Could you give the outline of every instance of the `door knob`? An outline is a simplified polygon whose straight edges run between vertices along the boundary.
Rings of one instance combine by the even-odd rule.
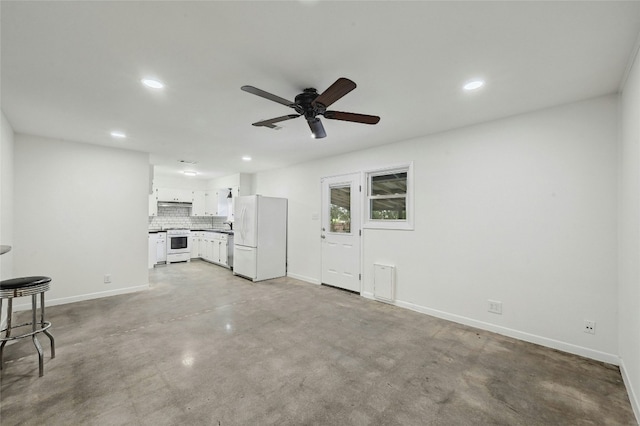
[[[321,238],[324,239],[326,238],[325,235],[321,235]]]

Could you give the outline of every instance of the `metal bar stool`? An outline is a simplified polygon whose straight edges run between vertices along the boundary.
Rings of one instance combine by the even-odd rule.
[[[55,346],[54,339],[47,329],[51,326],[51,322],[45,321],[45,298],[44,293],[49,290],[50,286],[51,278],[43,276],[34,276],[30,277],[23,277],[0,281],[0,318],[2,318],[2,303],[4,299],[8,299],[7,327],[0,331],[0,335],[5,331],[5,337],[0,339],[0,371],[3,367],[3,353],[4,347],[8,341],[25,338],[31,336],[39,357],[39,376],[42,377],[44,373],[43,350],[37,338],[37,334],[42,332],[46,334],[50,340],[51,352],[51,358],[55,358]],[[13,298],[31,295],[32,301],[32,321],[17,325],[12,325],[12,306]],[[11,330],[18,328],[23,327],[31,325],[31,332],[27,332],[15,336],[11,336]],[[40,322],[36,321],[37,305],[37,301],[36,297],[40,293]]]

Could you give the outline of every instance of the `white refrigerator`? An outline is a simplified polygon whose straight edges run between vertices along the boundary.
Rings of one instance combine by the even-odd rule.
[[[234,201],[234,260],[233,273],[255,281],[264,280],[286,276],[287,241],[287,199],[256,195],[236,197]]]

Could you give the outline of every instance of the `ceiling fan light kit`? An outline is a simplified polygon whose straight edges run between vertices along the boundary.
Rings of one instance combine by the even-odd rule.
[[[275,123],[299,117],[304,116],[309,126],[313,138],[318,139],[326,137],[324,127],[318,116],[323,116],[327,119],[339,120],[372,125],[381,121],[379,116],[327,110],[329,106],[357,87],[354,81],[341,77],[320,95],[315,88],[308,88],[296,96],[293,102],[252,86],[242,86],[241,90],[281,104],[294,109],[297,114],[291,114],[253,123],[253,126],[266,127],[273,129],[280,129]]]

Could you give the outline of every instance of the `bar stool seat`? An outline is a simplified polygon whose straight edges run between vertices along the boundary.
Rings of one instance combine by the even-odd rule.
[[[55,358],[55,344],[53,336],[49,333],[48,329],[52,324],[45,320],[45,300],[44,293],[49,290],[50,286],[51,278],[44,276],[32,276],[30,277],[22,277],[5,280],[0,281],[0,318],[2,318],[2,304],[4,299],[8,299],[7,327],[0,331],[0,337],[4,331],[6,335],[0,339],[0,370],[3,369],[3,353],[4,347],[8,341],[20,339],[31,336],[39,357],[39,376],[42,377],[44,373],[43,356],[43,350],[37,338],[37,333],[43,333],[47,335],[50,341],[51,351],[51,358]],[[12,325],[12,320],[13,298],[27,296],[32,296],[32,321],[17,325]],[[11,335],[12,330],[31,325],[31,331],[14,336]],[[40,321],[36,321],[37,307],[37,301],[36,296],[40,294]]]

